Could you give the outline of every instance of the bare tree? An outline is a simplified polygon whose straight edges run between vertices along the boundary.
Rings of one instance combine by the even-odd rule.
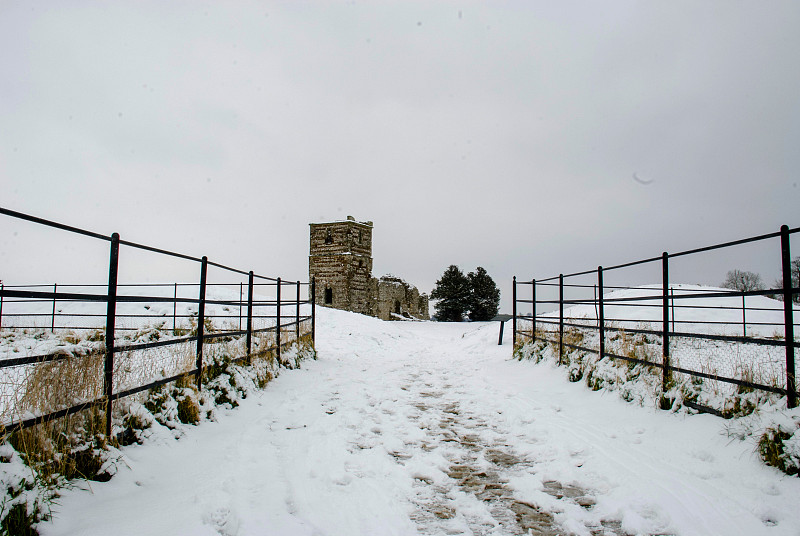
[[[726,279],[721,285],[723,288],[727,288],[743,292],[759,290],[763,290],[764,286],[759,274],[752,272],[735,269],[727,272]]]
[[[800,257],[797,257],[790,261],[791,279],[792,288],[800,288]],[[774,284],[775,290],[783,290],[783,278],[778,278]],[[800,303],[800,293],[795,293],[793,296],[793,302]],[[776,294],[769,296],[775,299],[783,301],[783,294]]]

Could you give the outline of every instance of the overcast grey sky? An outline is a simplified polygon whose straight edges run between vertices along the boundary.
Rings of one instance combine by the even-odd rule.
[[[468,271],[483,265],[509,298],[511,276],[540,278],[774,231],[782,224],[800,226],[800,2],[671,1],[557,2],[228,2],[0,2],[0,206],[157,246],[276,276],[307,279],[308,223],[353,217],[374,222],[374,276],[394,272],[428,293],[449,263]],[[0,220],[0,276],[7,284],[105,278],[106,245],[68,246],[61,232],[40,233],[5,217]],[[700,265],[692,282],[719,283],[726,263],[762,272],[767,281],[778,276],[778,252]]]

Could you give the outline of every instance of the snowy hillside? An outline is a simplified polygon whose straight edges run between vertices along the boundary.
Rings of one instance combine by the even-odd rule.
[[[2,331],[0,331],[0,359],[15,357],[46,354],[64,346],[63,334],[73,332],[80,338],[93,330],[105,328],[106,304],[102,302],[86,302],[57,300],[54,307],[52,300],[6,300],[3,307]],[[198,307],[195,303],[179,302],[118,302],[116,308],[116,339],[135,336],[137,331],[154,327],[160,331],[162,340],[172,336],[173,325],[180,330],[190,328],[197,315]],[[247,287],[241,295],[239,287],[209,287],[206,297],[207,301],[226,301],[237,302],[244,297],[244,306],[207,303],[205,307],[205,317],[217,330],[234,331],[246,328],[247,308]],[[160,286],[133,286],[120,289],[120,295],[157,297],[173,299],[173,285]],[[275,317],[275,306],[258,306],[259,302],[275,302],[275,295],[254,294],[254,316]],[[96,287],[58,287],[64,292],[102,294],[104,290]],[[197,285],[178,287],[178,298],[197,299]],[[296,313],[296,305],[282,305],[282,324],[293,321]],[[275,325],[275,318],[254,318],[254,329]],[[284,289],[283,302],[296,301],[296,291]],[[24,333],[10,328],[16,326],[38,326],[38,329],[29,329]],[[310,315],[310,305],[304,304],[300,307],[300,316]],[[56,314],[54,334],[50,332],[53,310]],[[307,295],[301,294],[300,300],[305,300]],[[51,286],[44,291],[53,291]]]
[[[763,296],[749,296],[743,301],[741,296],[714,296],[718,293],[730,293],[730,289],[693,285],[675,285],[671,287],[671,296],[669,308],[670,331],[677,334],[688,333],[771,339],[764,344],[701,339],[676,335],[670,336],[670,357],[672,365],[690,370],[750,381],[764,385],[781,388],[785,387],[786,369],[785,347],[776,341],[783,337],[784,329],[783,303]],[[661,286],[652,285],[604,293],[604,319],[607,327],[661,331],[663,319]],[[584,339],[582,346],[599,350],[598,313],[596,304],[581,304],[565,307],[564,314],[566,324],[583,325],[596,329],[583,330]],[[537,316],[539,328],[551,331],[550,340],[557,336],[559,314],[558,310]],[[737,389],[735,385],[707,380],[706,388],[723,398]],[[651,356],[646,359],[660,361],[660,338],[656,337],[650,347]],[[797,323],[800,318],[800,307],[795,306],[795,339],[800,339]],[[530,331],[530,321],[519,321],[519,329]],[[607,331],[607,344],[617,332]]]
[[[40,527],[42,535],[267,535],[366,535],[566,533],[584,535],[660,534],[693,535],[796,535],[800,530],[800,481],[760,464],[752,442],[730,439],[726,421],[707,415],[678,415],[624,403],[615,396],[587,390],[583,385],[570,383],[552,365],[510,361],[511,345],[497,346],[498,323],[383,322],[369,317],[321,308],[317,324],[318,360],[281,376],[214,422],[180,428],[178,432],[155,432],[144,445],[125,447],[119,473],[108,483],[93,483],[90,490],[71,489],[60,498],[55,520]]]
[[[118,329],[138,329],[145,325],[152,325],[163,321],[171,329],[173,314],[177,315],[179,326],[182,318],[197,313],[198,307],[196,303],[179,302],[173,306],[172,300],[175,295],[180,299],[198,300],[198,285],[179,285],[176,290],[171,284],[163,285],[143,285],[121,286],[117,296],[154,297],[171,300],[167,302],[126,302],[119,300],[115,307],[118,320]],[[59,299],[54,303],[50,300],[5,299],[3,307],[3,327],[26,326],[38,326],[50,329],[54,310],[56,328],[101,327],[105,326],[106,302],[87,302]],[[243,294],[238,286],[209,286],[205,295],[208,301],[244,301],[241,313],[246,317],[247,285],[243,289]],[[238,325],[240,310],[239,306],[208,303],[205,308],[206,317],[219,317],[218,324]],[[57,293],[79,293],[104,295],[107,288],[96,286],[58,286]],[[275,300],[274,292],[269,296],[256,288],[254,302]],[[283,290],[283,302],[296,300],[295,290],[286,286]],[[53,292],[53,286],[40,287],[13,287],[22,290],[34,290],[42,292]],[[304,301],[307,297],[307,289],[303,286],[300,299]],[[288,313],[290,307],[285,306]]]
[[[743,318],[747,331],[747,336],[771,337],[777,334],[782,336],[784,323],[783,302],[762,296],[748,296],[743,300],[741,296],[687,297],[698,294],[730,293],[731,289],[685,284],[671,285],[670,320],[676,332],[719,334],[741,336],[743,332]],[[663,315],[660,284],[638,287],[604,293],[604,314],[605,320],[619,327],[638,327],[643,324],[652,324],[659,330]],[[565,318],[584,320],[588,325],[596,325],[598,314],[597,308],[593,303],[565,307],[564,314]],[[543,318],[558,319],[560,313],[556,310],[539,316]],[[800,318],[800,306],[794,305],[795,319]]]

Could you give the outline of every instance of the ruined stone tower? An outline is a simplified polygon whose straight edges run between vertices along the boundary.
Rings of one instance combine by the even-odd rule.
[[[356,222],[352,216],[348,216],[346,221],[310,224],[309,277],[316,277],[316,303],[322,305],[365,314],[372,314],[370,300],[368,295],[372,269],[372,222]]]
[[[316,280],[315,302],[320,305],[378,317],[384,320],[429,319],[427,295],[419,293],[415,287],[394,276],[384,276],[379,279],[372,277],[372,222],[356,222],[352,216],[348,216],[346,221],[326,223],[310,223],[309,277]]]

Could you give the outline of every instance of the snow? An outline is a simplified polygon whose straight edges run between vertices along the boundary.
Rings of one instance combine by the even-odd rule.
[[[713,296],[714,293],[731,293],[730,289],[686,284],[676,284],[671,287],[675,306],[670,308],[670,330],[675,332],[670,338],[671,365],[730,378],[742,379],[781,388],[785,386],[786,370],[786,354],[784,344],[767,345],[750,343],[704,340],[688,337],[681,337],[679,333],[696,333],[742,337],[745,328],[742,324],[742,296]],[[606,326],[628,329],[662,330],[663,316],[661,287],[656,284],[604,293],[604,315]],[[746,336],[777,341],[784,336],[784,316],[783,303],[763,296],[748,296],[745,300]],[[583,347],[599,349],[599,332],[597,328],[597,311],[594,304],[582,304],[564,308],[564,316],[568,323],[588,326],[595,329],[584,330]],[[550,340],[557,337],[559,312],[555,311],[537,315],[538,328],[550,331]],[[734,385],[707,382],[713,389],[724,395],[736,390]],[[519,329],[530,331],[530,320],[518,322]],[[661,354],[660,340],[651,347],[656,354]],[[713,294],[709,297],[679,297],[693,294]],[[794,319],[800,318],[800,307],[794,305]],[[608,331],[606,335],[608,345],[616,332]],[[795,324],[796,341],[800,334]],[[711,406],[721,407],[719,403]]]
[[[742,297],[733,295],[701,297],[689,297],[694,294],[728,294],[734,291],[724,288],[685,284],[675,284],[670,286],[671,297],[669,314],[670,322],[674,322],[674,332],[701,333],[737,336],[743,335]],[[611,291],[603,293],[605,321],[623,328],[640,327],[644,322],[659,326],[663,321],[661,285],[646,285],[639,287]],[[761,337],[783,336],[784,324],[783,302],[763,296],[748,296],[744,299],[746,335]],[[595,304],[582,304],[564,308],[564,318],[581,320],[589,325],[596,325],[597,311]],[[536,316],[558,321],[559,314],[557,310]],[[794,305],[795,318],[800,317],[800,306]]]
[[[51,333],[52,300],[6,300],[3,307],[2,329],[0,333],[0,360],[58,353],[83,356],[95,353],[104,347],[105,302],[56,301],[56,329]],[[117,304],[116,346],[184,337],[196,325],[198,304],[182,302],[176,304],[161,302],[122,302]],[[194,367],[189,346],[195,344],[187,342],[166,348],[160,348],[117,354],[114,388],[116,392],[180,373]],[[18,403],[23,397],[27,379],[37,365],[26,365],[0,369],[0,421],[5,424],[22,416],[34,416]],[[242,309],[235,305],[205,304],[205,316],[218,330],[235,331],[246,328],[247,308],[246,301]],[[131,296],[160,296],[173,299],[173,285],[138,285],[124,287],[120,294]],[[261,329],[275,325],[275,305],[255,305],[253,329]],[[238,301],[240,297],[239,287],[209,286],[206,298],[211,301]],[[283,290],[282,325],[293,322],[298,306],[286,302],[297,300],[295,290]],[[95,287],[61,286],[69,292],[103,293]],[[197,292],[197,286],[178,286],[178,298]],[[254,294],[254,303],[274,301],[275,296]],[[310,304],[300,304],[300,316],[310,316]],[[8,329],[14,326],[40,326],[32,329]],[[174,334],[173,323],[179,329]],[[173,321],[173,311],[178,317]]]
[[[566,380],[564,370],[542,363],[511,361],[511,342],[497,346],[497,323],[390,322],[318,307],[317,344],[319,359],[281,376],[231,410],[218,410],[217,421],[178,428],[182,437],[176,441],[173,432],[155,433],[143,444],[123,448],[124,464],[112,480],[65,491],[58,501],[53,522],[39,524],[41,535],[310,535],[524,534],[528,527],[551,524],[564,534],[795,535],[800,531],[800,482],[760,463],[753,440],[733,439],[728,433],[729,422],[709,415],[676,414],[622,402],[614,393],[594,392]]]
[[[117,302],[116,307],[116,329],[119,335],[126,331],[133,331],[163,323],[165,329],[172,330],[174,313],[177,317],[175,323],[178,328],[189,326],[188,318],[197,315],[198,307],[196,303],[162,301],[158,302]],[[239,330],[247,319],[247,288],[246,284],[241,295],[239,286],[232,285],[208,285],[206,296],[207,301],[243,301],[243,306],[206,303],[204,313],[206,319],[211,318],[218,327],[230,330]],[[57,299],[55,303],[55,330],[74,329],[79,332],[86,331],[77,328],[101,328],[105,326],[107,303],[100,301],[77,301]],[[3,305],[2,327],[27,326],[50,329],[52,320],[53,300],[15,299],[6,298]],[[198,299],[198,285],[179,284],[176,291],[172,285],[142,285],[119,286],[119,296],[156,297],[173,301],[174,291],[179,299]],[[274,288],[257,285],[254,294],[254,316],[275,314],[275,306],[257,305],[261,302],[275,301]],[[294,285],[284,286],[282,293],[282,313],[286,317],[295,315],[295,304],[288,305],[297,299]],[[57,288],[59,292],[81,293],[99,295],[105,295],[106,288],[94,286],[63,285]],[[51,292],[53,287],[13,287],[19,290],[35,290]],[[300,299],[305,301],[307,290],[303,286]],[[261,319],[257,319],[257,327],[268,324]],[[302,305],[300,311],[308,311],[308,306]]]

